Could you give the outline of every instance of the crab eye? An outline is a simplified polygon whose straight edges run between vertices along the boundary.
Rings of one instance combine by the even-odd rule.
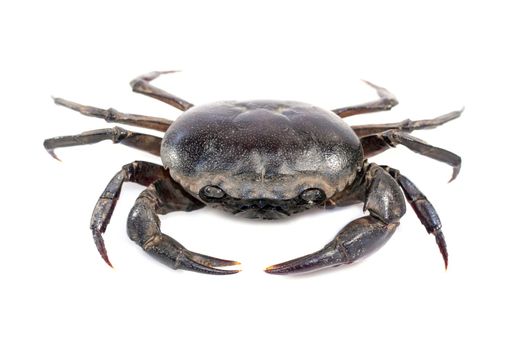
[[[315,202],[320,202],[327,198],[326,197],[325,193],[320,189],[314,188],[309,188],[311,189],[307,189],[300,194],[300,198],[305,201],[310,203]]]
[[[200,192],[203,197],[207,199],[220,199],[224,197],[225,196],[225,192],[220,188],[216,186],[206,186],[202,188]]]

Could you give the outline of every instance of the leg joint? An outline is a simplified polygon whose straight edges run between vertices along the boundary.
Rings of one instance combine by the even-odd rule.
[[[117,126],[112,129],[113,134],[112,137],[113,144],[114,143],[119,143],[126,138],[130,136],[131,133],[128,131],[124,129]]]

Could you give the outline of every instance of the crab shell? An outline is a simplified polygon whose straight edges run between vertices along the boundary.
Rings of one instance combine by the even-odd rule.
[[[267,199],[284,200],[298,197],[305,189],[316,188],[323,190],[327,199],[342,190],[354,180],[363,163],[363,152],[359,139],[351,128],[338,116],[332,112],[302,102],[261,100],[244,102],[226,101],[194,107],[180,115],[167,131],[161,145],[161,156],[164,166],[169,169],[171,176],[189,192],[197,197],[201,189],[209,185],[219,187],[231,197],[243,199]]]

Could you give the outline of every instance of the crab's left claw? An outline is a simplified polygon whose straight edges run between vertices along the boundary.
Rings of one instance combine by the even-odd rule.
[[[337,266],[343,263],[344,255],[335,247],[326,246],[326,247],[314,253],[285,262],[269,266],[270,267],[265,268],[265,272],[272,274],[286,274],[302,272],[307,272],[316,270],[331,266]]]
[[[322,249],[314,253],[282,263],[270,266],[265,269],[265,272],[273,274],[286,274],[313,271],[328,267],[352,263],[369,255],[378,249],[386,243],[393,233],[398,225],[397,223],[386,224],[380,220],[370,216],[366,216],[353,221],[342,229],[336,237],[327,245]]]

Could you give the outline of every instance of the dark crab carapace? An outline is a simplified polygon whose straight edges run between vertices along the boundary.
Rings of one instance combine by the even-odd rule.
[[[247,101],[224,101],[195,107],[191,104],[154,86],[150,82],[165,72],[152,72],[131,81],[133,91],[158,99],[185,112],[174,121],[155,117],[123,113],[113,109],[103,109],[82,105],[59,98],[54,99],[55,103],[77,111],[85,115],[104,119],[108,122],[122,123],[166,132],[163,138],[130,131],[117,127],[86,132],[78,135],[58,137],[45,140],[44,146],[54,158],[56,148],[95,143],[104,140],[110,140],[160,156],[164,166],[138,161],[125,165],[111,180],[97,202],[91,220],[91,229],[96,246],[103,259],[111,266],[102,238],[118,199],[122,185],[126,180],[147,186],[138,198],[128,217],[128,235],[148,253],[173,268],[213,274],[230,274],[240,271],[220,268],[239,264],[234,261],[219,259],[189,251],[171,237],[161,232],[158,215],[174,211],[190,211],[209,206],[221,208],[238,216],[266,219],[278,219],[312,208],[344,206],[362,202],[368,214],[349,223],[322,249],[306,256],[268,267],[265,271],[276,274],[310,271],[350,263],[365,257],[383,245],[392,235],[405,211],[405,197],[428,232],[434,236],[447,266],[448,256],[439,218],[433,206],[411,181],[394,169],[368,162],[369,158],[399,144],[428,157],[447,163],[453,167],[452,181],[457,175],[461,164],[461,158],[446,150],[432,146],[410,135],[413,130],[434,128],[460,116],[460,110],[433,119],[384,124],[349,126],[341,118],[358,114],[389,110],[397,104],[395,97],[385,89],[370,83],[380,97],[376,101],[329,111],[302,102],[265,100]]]

